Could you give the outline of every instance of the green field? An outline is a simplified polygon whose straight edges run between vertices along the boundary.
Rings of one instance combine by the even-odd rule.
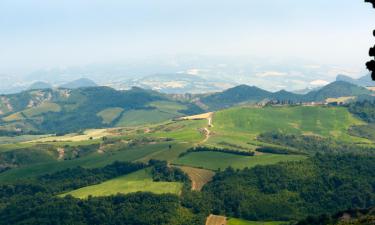
[[[175,159],[182,152],[186,150],[190,147],[189,144],[183,143],[162,143],[145,145],[122,149],[102,154],[96,152],[87,156],[77,159],[71,160],[42,163],[35,165],[18,168],[7,171],[0,174],[0,181],[8,181],[16,179],[28,178],[63,170],[69,168],[80,166],[87,168],[95,168],[102,167],[117,161],[136,161],[147,162],[152,155],[156,156],[160,154],[171,159]],[[173,148],[169,151],[169,145],[172,144]],[[159,157],[151,157],[155,159]]]
[[[43,103],[40,105],[39,106],[24,110],[23,113],[28,117],[32,117],[40,115],[44,113],[51,112],[59,112],[61,111],[61,107],[57,104],[56,103],[52,103],[46,102],[47,103]]]
[[[326,137],[330,137],[344,141],[363,141],[368,142],[368,140],[348,135],[348,129],[354,125],[365,124],[348,112],[346,108],[340,107],[311,107],[299,106],[297,107],[268,107],[262,108],[238,107],[216,112],[213,118],[213,126],[212,130],[214,134],[207,144],[216,145],[224,140],[228,142],[250,148],[254,147],[248,143],[255,141],[257,136],[261,133],[276,131],[291,134],[318,135]]]
[[[167,112],[163,112],[159,110],[155,109],[156,110],[133,110],[125,112],[122,117],[117,124],[117,126],[137,126],[147,124],[153,124],[162,122],[176,117],[175,115]]]
[[[229,218],[227,225],[281,225],[288,224],[288,222],[282,222],[272,221],[268,222],[258,221],[249,221],[238,219],[231,218],[230,220]]]
[[[31,141],[39,139],[48,137],[48,135],[23,135],[19,136],[13,136],[15,137],[7,136],[0,136],[0,145],[7,144],[23,142]],[[0,150],[1,152],[1,148]]]
[[[149,105],[158,109],[161,111],[166,112],[177,115],[182,116],[182,114],[177,111],[188,109],[187,108],[185,105],[179,104],[175,102],[161,101],[156,101],[149,104]]]
[[[118,107],[113,107],[115,108],[109,108],[102,111],[97,114],[98,116],[102,118],[103,122],[103,123],[108,124],[112,123],[112,122],[120,116],[123,111],[123,109]]]
[[[183,184],[175,182],[154,182],[150,173],[150,169],[144,169],[131,174],[126,175],[121,177],[110,180],[97,185],[94,185],[78,189],[63,195],[71,195],[78,198],[86,198],[91,195],[92,196],[108,196],[118,194],[118,193],[125,194],[136,192],[151,192],[157,194],[164,194],[169,193],[179,195],[181,192]]]
[[[246,167],[250,168],[259,165],[265,165],[279,163],[277,162],[302,160],[306,158],[305,156],[297,155],[285,155],[267,154],[252,156],[242,156],[233,154],[217,152],[193,152],[195,153],[190,153],[172,162],[175,164],[208,169],[213,170],[222,170],[227,168],[230,166],[237,169],[242,169]]]

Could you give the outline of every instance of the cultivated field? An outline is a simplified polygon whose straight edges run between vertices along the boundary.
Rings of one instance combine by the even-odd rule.
[[[61,110],[61,108],[59,104],[46,102],[39,105],[39,106],[24,110],[23,113],[28,117],[32,117],[40,115],[44,113],[51,112],[60,112]]]
[[[207,219],[206,221],[206,225],[227,225],[227,218],[223,216],[210,215]]]
[[[210,113],[207,113],[196,115],[184,117],[182,117],[182,119],[187,120],[199,120],[208,119],[212,117],[213,113],[212,112],[208,112]]]
[[[167,112],[163,112],[157,109],[153,110],[133,110],[125,112],[122,117],[117,124],[117,126],[136,126],[148,124],[154,124],[158,123],[175,118],[176,116],[173,114]]]
[[[238,219],[236,219],[232,218],[228,220],[227,225],[285,225],[289,223],[287,222],[281,222],[273,221],[269,222],[261,221],[249,221]]]
[[[116,119],[120,116],[123,111],[123,109],[118,107],[114,107],[116,108],[109,108],[102,111],[97,114],[98,116],[102,118],[104,124],[110,124]]]
[[[87,130],[82,134],[75,134],[77,133],[60,136],[52,136],[44,138],[34,140],[31,142],[75,142],[86,141],[91,139],[96,140],[94,139],[99,139],[106,136],[113,135],[114,130],[112,129],[89,129],[91,130]]]
[[[97,185],[94,185],[78,189],[62,195],[63,196],[67,195],[71,195],[78,198],[86,198],[91,195],[92,196],[108,196],[118,194],[118,193],[125,194],[137,192],[151,192],[157,194],[165,194],[167,193],[179,195],[181,191],[183,184],[175,182],[154,182],[150,173],[149,169],[144,169],[139,171],[138,171],[131,174],[110,180]]]
[[[347,96],[349,97],[332,98],[327,98],[325,102],[328,103],[333,103],[342,104],[350,102],[352,100],[356,99],[356,97],[352,96]]]
[[[182,169],[186,174],[187,174],[192,182],[192,190],[199,191],[201,190],[206,183],[210,182],[215,174],[215,173],[209,170],[200,169],[191,167],[182,166],[178,168]]]
[[[174,164],[194,167],[199,168],[203,168],[211,170],[223,170],[230,166],[237,169],[242,169],[246,167],[250,168],[259,165],[267,165],[285,161],[296,161],[301,160],[306,158],[305,156],[297,155],[287,155],[265,154],[253,156],[244,156],[226,153],[218,152],[193,152],[195,153],[190,153],[178,159],[173,162]]]
[[[213,117],[213,126],[211,130],[211,138],[206,144],[217,145],[224,140],[231,144],[242,145],[249,148],[253,148],[257,136],[262,133],[275,131],[292,134],[317,135],[334,138],[342,141],[353,142],[351,141],[368,142],[368,140],[348,135],[348,129],[354,125],[365,124],[348,112],[346,108],[340,107],[309,107],[299,106],[297,107],[270,107],[260,108],[238,107],[216,112]]]

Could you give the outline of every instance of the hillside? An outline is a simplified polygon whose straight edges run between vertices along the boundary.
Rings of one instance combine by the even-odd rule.
[[[104,211],[108,213],[98,219],[101,223],[114,215],[119,216],[129,224],[158,224],[155,220],[144,222],[145,217],[136,217],[143,208],[147,215],[156,212],[171,212],[160,221],[173,219],[163,224],[202,225],[210,214],[230,218],[227,223],[261,224],[265,221],[276,221],[268,224],[284,224],[302,219],[312,214],[318,215],[324,212],[332,213],[350,208],[370,206],[375,197],[371,191],[374,166],[374,142],[351,132],[350,128],[354,126],[366,126],[366,122],[350,113],[368,112],[371,106],[359,104],[349,109],[336,106],[298,106],[236,107],[211,113],[151,124],[88,130],[81,133],[72,133],[62,136],[47,135],[41,136],[25,135],[10,137],[0,145],[0,218],[10,224],[27,223],[24,214],[31,215],[38,220],[51,221],[37,209],[48,210],[49,214],[61,216],[61,205],[68,205],[64,212],[68,212],[78,221],[91,221],[82,224],[92,224],[92,212]],[[96,87],[72,90],[67,98],[56,95],[55,102],[45,102],[40,107],[56,111],[45,113],[50,116],[65,110],[72,110],[58,116],[73,115],[75,107],[87,112],[86,117],[93,116],[101,117],[106,124],[112,124],[123,119],[115,119],[133,112],[130,122],[146,111],[151,119],[156,118],[155,110],[178,113],[187,105],[170,101],[167,97],[156,92],[135,88],[129,91],[119,92],[109,88]],[[24,110],[22,116],[34,117],[38,112]],[[71,125],[67,119],[58,126],[61,131]],[[29,206],[38,204],[36,210]],[[119,206],[122,213],[115,212]],[[108,101],[108,96],[116,100]],[[146,107],[154,107],[150,112]],[[54,121],[61,121],[55,116]]]
[[[216,93],[200,99],[201,102],[209,107],[210,109],[215,110],[222,108],[227,108],[233,106],[237,104],[249,102],[255,103],[264,99],[271,97],[272,93],[253,86],[252,87],[245,85],[239,85],[241,86],[234,87],[219,93]]]
[[[305,95],[304,98],[305,101],[323,101],[328,98],[335,98],[347,96],[371,95],[372,93],[368,90],[367,89],[347,82],[341,81],[336,81],[316,91],[313,91]]]
[[[186,115],[184,112],[191,108],[190,104],[185,104],[170,100],[167,96],[151,91],[136,88],[126,91],[119,91],[106,87],[91,87],[78,89],[34,90],[12,95],[5,95],[1,97],[0,106],[1,114],[1,128],[4,130],[40,133],[63,133],[79,131],[83,129],[92,128],[97,128],[120,125],[122,126],[149,123],[155,123]],[[135,118],[132,114],[141,115]],[[194,109],[189,111],[195,113]],[[147,118],[153,118],[149,121]]]
[[[232,107],[232,106],[249,103],[255,103],[271,101],[271,100],[286,104],[290,103],[311,102],[323,102],[329,98],[335,98],[353,96],[370,95],[373,93],[365,88],[343,81],[336,81],[317,90],[313,90],[306,94],[297,94],[283,90],[273,93],[253,86],[241,85],[221,92],[208,95],[199,98],[200,102],[204,104],[209,110],[214,110]]]
[[[0,96],[0,129],[7,132],[40,133],[63,133],[76,132],[84,129],[123,126],[136,126],[146,124],[153,124],[188,115],[197,114],[209,111],[214,111],[239,105],[278,103],[286,105],[304,102],[325,102],[327,98],[333,99],[343,97],[350,99],[354,96],[361,96],[361,100],[366,96],[370,96],[371,92],[364,88],[342,81],[337,81],[320,89],[301,95],[285,91],[284,90],[272,93],[253,86],[241,85],[218,93],[199,95],[168,95],[153,91],[140,88],[133,88],[127,91],[119,91],[106,87],[97,87],[29,90],[16,94]],[[83,84],[87,81],[81,80],[77,83]],[[38,87],[43,87],[42,83]],[[75,87],[75,84],[70,86]]]

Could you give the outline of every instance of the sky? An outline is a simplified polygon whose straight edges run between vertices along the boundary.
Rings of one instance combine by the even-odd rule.
[[[304,59],[323,64],[334,64],[346,68],[350,67],[364,68],[364,64],[368,59],[368,50],[375,42],[371,32],[375,27],[375,12],[370,5],[359,0],[224,0],[48,0],[0,0],[0,73],[8,73],[14,71],[31,71],[37,69],[83,65],[93,63],[111,63],[135,58],[158,57],[183,54],[199,54],[219,56],[257,57],[271,59]]]

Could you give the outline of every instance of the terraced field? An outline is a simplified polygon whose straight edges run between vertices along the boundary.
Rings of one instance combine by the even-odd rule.
[[[107,181],[97,185],[94,185],[82,188],[64,194],[61,196],[70,195],[79,198],[86,198],[91,195],[92,196],[108,196],[118,194],[118,193],[125,194],[137,192],[151,192],[157,194],[165,194],[167,193],[179,195],[181,192],[183,184],[175,182],[154,182],[150,173],[149,169],[145,169],[117,178]]]

